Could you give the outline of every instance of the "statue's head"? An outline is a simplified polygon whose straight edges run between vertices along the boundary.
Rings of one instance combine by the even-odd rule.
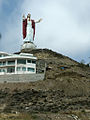
[[[27,16],[27,18],[30,18],[31,16],[30,12]]]

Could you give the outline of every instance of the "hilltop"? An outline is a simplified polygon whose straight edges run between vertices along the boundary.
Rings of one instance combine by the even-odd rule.
[[[85,110],[90,109],[90,67],[89,67],[86,65],[84,65],[68,57],[61,54],[55,52],[51,50],[45,49],[35,49],[37,50],[27,51],[21,51],[24,52],[31,53],[38,58],[37,63],[37,71],[42,72],[46,67],[45,79],[42,81],[35,82],[31,83],[8,83],[0,84],[0,97],[1,111],[6,112],[11,112],[13,111],[24,112],[43,113],[48,112],[52,113],[63,112],[79,110]],[[40,67],[43,70],[41,71],[40,71]]]

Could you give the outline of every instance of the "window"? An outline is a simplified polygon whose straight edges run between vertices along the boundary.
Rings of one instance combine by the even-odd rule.
[[[32,60],[32,63],[36,64],[36,61],[34,60]]]
[[[6,69],[0,69],[0,72],[6,72]]]
[[[6,62],[4,60],[3,65],[6,65]]]
[[[0,62],[0,67],[2,64],[2,62]]]
[[[3,69],[3,72],[5,72],[5,69]]]
[[[26,67],[22,67],[22,71],[26,71]]]
[[[14,65],[15,64],[15,60],[13,61],[8,61],[8,65]]]
[[[31,72],[34,72],[36,70],[33,68],[28,68],[27,70]]]
[[[5,60],[4,62],[0,62],[0,67],[2,65],[6,65],[6,64]]]
[[[17,67],[17,71],[21,71],[21,67]]]
[[[26,60],[24,59],[18,59],[17,62],[17,64],[26,64]]]
[[[14,73],[15,71],[15,67],[8,67],[7,69],[7,73]]]
[[[32,63],[32,61],[31,60],[27,60],[28,63]]]

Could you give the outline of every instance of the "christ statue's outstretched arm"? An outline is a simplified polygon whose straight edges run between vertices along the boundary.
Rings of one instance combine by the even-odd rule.
[[[40,19],[35,21],[35,23],[38,23],[42,21],[41,17]]]

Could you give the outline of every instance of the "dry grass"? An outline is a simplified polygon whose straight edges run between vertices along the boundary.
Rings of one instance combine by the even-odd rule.
[[[87,110],[83,110],[81,111],[71,111],[60,113],[62,112],[58,113],[46,113],[40,114],[42,113],[34,114],[23,113],[11,114],[13,113],[7,114],[3,114],[5,113],[0,114],[0,120],[39,120],[43,118],[43,120],[45,119],[46,120],[70,120],[68,119],[72,120],[75,118],[73,117],[78,117],[78,119],[83,120],[90,120],[90,111],[88,112],[85,111]]]
[[[67,114],[73,118],[73,116],[74,116],[81,120],[90,120],[90,111],[84,110],[80,110],[82,111],[78,110],[76,111],[69,111],[66,113],[64,114]],[[87,111],[87,112],[86,113],[86,111]]]
[[[23,114],[25,113],[21,114],[19,113],[15,114],[9,113],[11,114],[6,114],[2,113],[1,115],[0,113],[0,120],[33,120],[29,114]]]

